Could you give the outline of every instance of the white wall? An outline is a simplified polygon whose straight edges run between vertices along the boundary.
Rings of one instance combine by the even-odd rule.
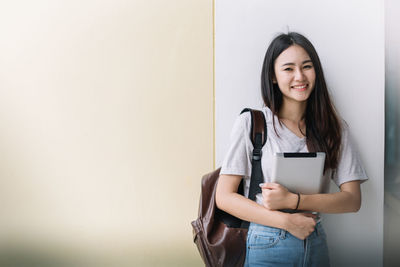
[[[383,0],[364,1],[360,0],[321,1],[315,0],[304,1],[244,0],[215,0],[216,22],[216,70],[216,166],[220,165],[227,150],[229,142],[229,134],[234,121],[243,107],[261,108],[260,77],[262,62],[267,46],[276,33],[289,30],[301,32],[308,37],[317,49],[322,62],[329,88],[340,114],[348,122],[370,179],[362,185],[363,201],[361,210],[356,214],[328,215],[324,216],[324,223],[327,230],[332,266],[382,266],[383,228],[383,187],[384,145],[384,5]],[[331,189],[338,188],[332,184]]]

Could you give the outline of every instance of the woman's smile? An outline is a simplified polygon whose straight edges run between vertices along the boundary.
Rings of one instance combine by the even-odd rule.
[[[297,85],[291,86],[291,88],[299,92],[305,91],[307,89],[308,85],[309,84],[300,84],[302,85]]]

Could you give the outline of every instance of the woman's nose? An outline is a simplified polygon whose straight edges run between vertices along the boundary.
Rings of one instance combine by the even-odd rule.
[[[302,70],[301,69],[297,69],[295,72],[295,80],[302,81],[304,80],[304,74]]]

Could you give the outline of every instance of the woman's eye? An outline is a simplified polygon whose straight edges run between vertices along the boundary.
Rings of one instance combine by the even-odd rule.
[[[284,71],[291,71],[293,69],[291,68],[285,68]]]
[[[312,67],[312,65],[305,65],[304,68],[307,69],[311,69]]]

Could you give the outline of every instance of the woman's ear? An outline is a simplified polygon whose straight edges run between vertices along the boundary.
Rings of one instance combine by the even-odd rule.
[[[275,75],[273,75],[272,80],[273,83],[276,84],[277,84],[277,81]]]

